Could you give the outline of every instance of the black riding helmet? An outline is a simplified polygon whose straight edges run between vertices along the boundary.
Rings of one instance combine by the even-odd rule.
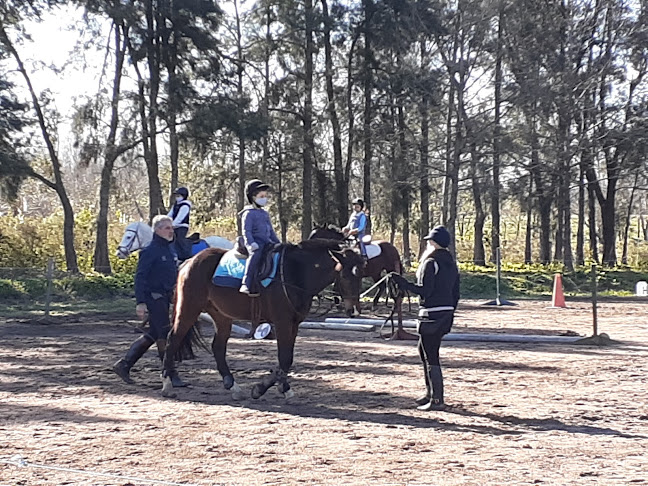
[[[245,194],[247,199],[250,204],[254,204],[254,198],[258,193],[262,191],[266,191],[270,189],[269,185],[257,179],[254,179],[247,182],[245,186]]]
[[[188,189],[185,187],[178,187],[174,192],[173,194],[176,194],[181,196],[185,199],[188,199],[189,193]]]
[[[360,198],[356,198],[352,200],[352,205],[356,205],[356,204],[360,205],[363,210],[365,205],[364,201]]]

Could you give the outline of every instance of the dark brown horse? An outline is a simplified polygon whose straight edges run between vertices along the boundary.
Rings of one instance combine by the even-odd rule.
[[[376,283],[381,280],[384,272],[388,273],[395,272],[402,275],[403,268],[398,250],[391,243],[381,240],[371,242],[377,244],[381,249],[381,254],[368,260],[363,272],[363,277],[370,277]],[[309,236],[309,240],[318,239],[326,239],[344,241],[347,237],[339,230],[331,226],[316,227]],[[379,286],[373,301],[373,307],[376,307],[379,300],[386,290],[386,283],[383,281]],[[353,312],[353,306],[349,307],[345,300],[345,309],[350,316]],[[358,311],[360,313],[359,299],[355,303]]]
[[[201,312],[206,311],[215,322],[216,332],[211,347],[225,388],[232,391],[233,399],[240,399],[244,397],[242,390],[235,381],[226,361],[226,349],[231,330],[233,319],[273,323],[277,341],[279,367],[252,388],[251,397],[260,398],[275,382],[286,398],[293,395],[288,382],[288,373],[293,361],[293,351],[299,325],[308,314],[313,298],[340,276],[340,281],[346,292],[353,292],[355,287],[359,288],[361,268],[364,262],[358,251],[346,247],[338,240],[305,241],[298,245],[281,245],[280,258],[276,277],[270,285],[262,290],[259,297],[253,298],[239,292],[238,288],[217,287],[210,282],[220,260],[226,250],[212,248],[204,250],[193,258],[180,270],[176,291],[176,300],[173,325],[168,337],[168,342],[163,365],[163,396],[173,396],[171,381],[168,377],[174,366],[173,356],[186,344],[185,338]],[[253,312],[252,300],[255,300]]]

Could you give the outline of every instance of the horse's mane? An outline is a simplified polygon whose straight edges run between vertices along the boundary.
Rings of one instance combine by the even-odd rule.
[[[299,248],[306,250],[312,250],[325,249],[329,251],[337,251],[341,250],[342,246],[342,242],[337,240],[327,239],[313,239],[309,240],[305,240],[296,245]]]

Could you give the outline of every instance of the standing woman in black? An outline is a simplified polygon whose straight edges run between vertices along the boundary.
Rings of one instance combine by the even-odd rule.
[[[453,323],[454,314],[459,298],[459,275],[456,263],[448,249],[450,242],[450,235],[444,226],[437,226],[424,238],[429,243],[421,258],[417,273],[417,284],[411,283],[398,274],[391,274],[391,278],[401,289],[410,291],[420,296],[420,303],[418,325],[419,338],[418,349],[423,364],[426,387],[426,394],[417,400],[419,410],[429,411],[445,409],[443,379],[439,358],[439,349],[443,336],[449,332]]]

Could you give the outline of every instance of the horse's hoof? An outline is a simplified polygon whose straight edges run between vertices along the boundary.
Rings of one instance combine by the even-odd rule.
[[[163,377],[162,395],[164,397],[170,398],[174,398],[178,395],[173,391],[173,386],[170,378],[168,377]]]
[[[228,375],[223,378],[223,383],[224,387],[226,390],[230,390],[235,384],[235,383],[234,379],[232,375]]]
[[[240,386],[236,383],[234,383],[231,388],[232,394],[232,399],[236,401],[244,400],[246,398],[246,394],[245,394]]]
[[[258,384],[252,388],[251,395],[252,399],[258,399],[265,394],[266,391],[262,385]]]
[[[283,394],[285,399],[287,400],[293,398],[295,395],[294,391],[291,389],[290,389]]]

